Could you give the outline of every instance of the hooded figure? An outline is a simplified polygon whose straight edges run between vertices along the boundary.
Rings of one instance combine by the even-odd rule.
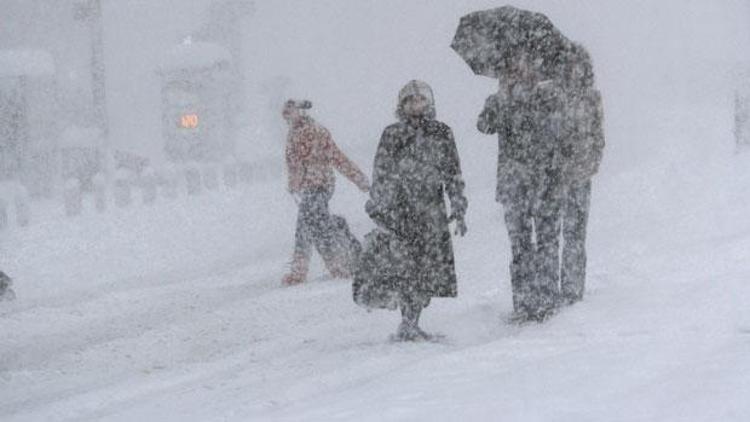
[[[399,255],[412,264],[392,263],[395,267],[416,269],[393,280],[393,287],[398,293],[398,301],[403,319],[396,337],[402,340],[424,339],[428,336],[418,327],[418,320],[422,309],[427,306],[431,297],[456,297],[457,283],[449,221],[456,220],[458,234],[464,235],[466,231],[464,217],[467,207],[467,201],[463,194],[464,184],[461,174],[460,163],[452,131],[446,124],[436,120],[434,98],[430,86],[420,81],[411,81],[400,91],[396,115],[399,121],[387,127],[383,132],[374,161],[373,182],[366,210],[381,229],[393,236],[405,252]],[[450,218],[445,199],[446,192],[450,202]]]
[[[503,207],[512,250],[512,261],[510,267],[515,317],[521,320],[543,320],[555,308],[558,294],[559,266],[560,209],[563,184],[562,177],[563,164],[561,150],[562,141],[566,135],[563,88],[554,80],[540,81],[538,74],[520,65],[514,78],[496,94],[488,98],[477,125],[480,132],[498,135],[499,148],[496,197]]]

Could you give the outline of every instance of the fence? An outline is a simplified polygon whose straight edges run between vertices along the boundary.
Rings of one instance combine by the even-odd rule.
[[[182,197],[198,196],[207,192],[227,191],[281,177],[282,165],[279,160],[268,160],[256,162],[231,162],[212,164],[190,164],[169,166],[161,169],[146,168],[140,173],[127,170],[118,170],[108,179],[102,175],[95,176],[91,189],[85,190],[78,179],[70,179],[64,182],[59,196],[61,205],[67,217],[76,218],[83,214],[87,207],[93,207],[96,212],[103,213],[112,209],[154,205],[160,201],[170,201]],[[27,190],[18,182],[6,182],[0,185],[0,231],[12,226],[25,227],[32,223],[34,201],[30,200]]]

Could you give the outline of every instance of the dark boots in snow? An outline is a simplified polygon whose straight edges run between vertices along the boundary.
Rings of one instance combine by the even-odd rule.
[[[393,341],[407,342],[430,341],[432,340],[432,336],[421,329],[418,325],[423,307],[421,303],[413,303],[416,301],[408,300],[402,300],[400,307],[402,315],[402,320],[395,335],[392,337]]]

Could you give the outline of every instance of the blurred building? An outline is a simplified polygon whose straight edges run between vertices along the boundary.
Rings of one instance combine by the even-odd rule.
[[[238,112],[232,94],[237,84],[232,55],[229,50],[220,45],[206,42],[194,42],[189,39],[168,52],[160,65],[158,72],[161,82],[162,110],[162,122],[164,145],[164,152],[170,162],[219,162],[232,154],[234,143],[233,115]]]
[[[21,181],[35,196],[51,196],[55,182],[63,171],[60,158],[66,146],[60,142],[61,134],[70,127],[95,127],[100,131],[106,126],[101,120],[104,115],[104,101],[95,106],[94,73],[91,68],[96,61],[93,45],[91,22],[97,21],[94,12],[85,23],[81,18],[83,9],[99,4],[93,1],[51,0],[0,0],[0,8],[3,12],[3,24],[0,28],[0,76],[3,117],[0,121],[0,142],[3,152],[3,178]],[[86,148],[97,149],[98,137],[93,144]],[[100,87],[103,96],[103,82]],[[99,75],[103,79],[103,70]]]
[[[88,187],[95,173],[110,171],[117,161],[113,157],[140,157],[139,161],[160,162],[177,157],[223,157],[231,146],[245,100],[244,86],[243,26],[254,8],[249,0],[166,0],[155,2],[123,2],[119,0],[0,0],[3,22],[0,26],[0,105],[4,110],[0,119],[0,176],[22,181],[39,194],[50,195],[54,182],[74,177]],[[221,56],[205,67],[205,49],[200,46],[209,46]],[[179,43],[188,35],[194,40],[193,47],[186,48]],[[169,115],[180,109],[177,123]]]

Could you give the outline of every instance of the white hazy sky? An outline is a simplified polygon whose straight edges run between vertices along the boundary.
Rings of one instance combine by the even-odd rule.
[[[464,145],[487,141],[473,130],[475,118],[486,96],[495,89],[495,81],[475,76],[448,46],[461,16],[471,11],[501,6],[507,3],[482,0],[258,0],[255,15],[246,26],[247,75],[251,92],[281,75],[292,82],[283,95],[307,96],[315,102],[315,115],[333,130],[340,142],[370,154],[383,126],[393,119],[394,98],[400,86],[413,77],[431,82],[437,95],[439,117],[454,127]],[[653,150],[662,135],[679,126],[689,132],[692,120],[657,131],[665,113],[702,107],[726,107],[731,96],[731,75],[738,62],[749,62],[746,46],[750,44],[750,0],[521,0],[511,4],[544,12],[571,38],[583,43],[593,53],[598,81],[605,97],[610,156],[619,157],[617,164],[638,163]],[[154,70],[164,52],[199,25],[208,0],[102,0],[104,10],[109,109],[114,144],[145,151],[159,151],[160,135],[158,83]],[[248,115],[246,121],[263,125],[275,124],[275,110],[263,116]],[[254,104],[268,104],[268,99],[257,93],[248,99]],[[721,140],[708,139],[697,149],[708,149]],[[1,16],[11,23],[19,17]],[[21,0],[0,0],[18,4]],[[727,134],[731,130],[727,115]]]
[[[286,75],[293,82],[292,94],[309,97],[315,101],[317,116],[348,142],[375,142],[380,130],[392,117],[396,92],[410,78],[421,78],[431,83],[437,94],[439,116],[469,138],[480,138],[473,130],[475,118],[485,98],[497,86],[491,79],[474,76],[449,46],[460,17],[471,11],[501,6],[506,3],[480,0],[437,1],[431,0],[276,0],[258,2],[257,14],[248,32],[251,73],[259,81],[274,75]],[[742,0],[631,0],[627,1],[575,0],[525,0],[511,4],[546,13],[569,37],[586,45],[592,53],[600,86],[605,95],[611,151],[617,151],[623,165],[639,162],[658,140],[637,132],[639,126],[654,128],[664,111],[701,106],[726,105],[731,95],[729,76],[737,62],[748,59],[746,47],[750,41],[750,2]]]

